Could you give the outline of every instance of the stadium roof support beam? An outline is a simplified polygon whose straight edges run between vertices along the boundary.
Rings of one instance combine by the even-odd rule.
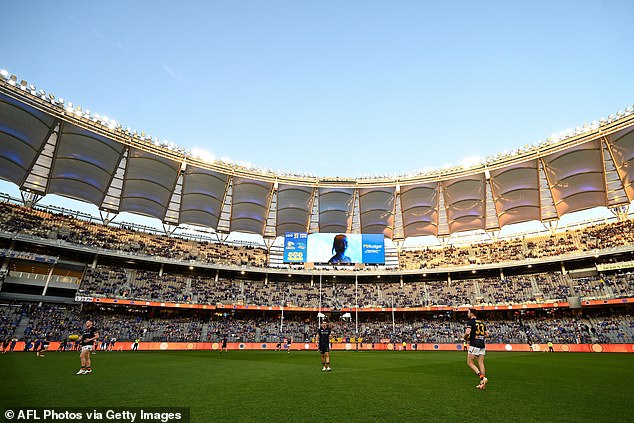
[[[266,247],[267,247],[267,253],[270,253],[271,248],[273,245],[275,241],[275,237],[271,238],[264,238],[264,242]]]
[[[360,193],[358,188],[353,191],[353,205],[351,219],[348,219],[349,224],[348,228],[347,233],[361,233],[361,227],[360,216],[361,212],[360,207]]]
[[[178,225],[180,221],[180,213],[181,209],[184,175],[187,166],[185,161],[183,161],[174,184],[171,189],[172,194],[170,198],[166,213],[162,221],[171,225]]]
[[[395,196],[394,200],[395,204],[394,209],[394,224],[393,241],[400,241],[404,240],[404,232],[403,221],[401,200],[400,187],[401,186],[397,185],[395,191]]]
[[[615,163],[608,146],[606,137],[602,137],[600,145],[600,149],[603,169],[605,188],[605,200],[608,207],[621,205],[629,203],[628,198],[623,186],[623,182],[618,174]]]
[[[547,230],[549,230],[552,235],[555,235],[559,225],[559,220],[549,220],[551,221],[542,222],[542,223]]]
[[[102,223],[104,226],[108,226],[118,215],[119,214],[109,212],[107,211],[100,210],[99,212]]]
[[[490,172],[486,171],[485,174],[486,181],[485,186],[485,228],[487,231],[492,230],[500,230],[500,225],[499,220],[500,214],[497,208],[494,200],[495,196],[495,192],[491,182]]]
[[[309,219],[309,222],[307,230],[308,233],[314,233],[319,232],[319,190],[316,188],[314,188],[310,209],[311,211]]]
[[[539,191],[540,213],[540,218],[542,222],[555,220],[560,218],[554,200],[552,190],[552,185],[545,170],[546,166],[542,157],[538,161],[538,183]]]
[[[121,199],[123,186],[123,182],[125,178],[127,167],[127,161],[129,153],[129,148],[122,149],[122,151],[118,161],[117,170],[113,174],[109,182],[108,187],[103,198],[99,209],[110,212],[119,213]]]
[[[278,184],[279,183],[275,182],[269,196],[269,200],[266,211],[266,216],[264,232],[264,239],[269,238],[275,239],[276,235],[277,217],[277,206]]]
[[[171,237],[174,233],[178,227],[178,226],[171,225],[166,223],[164,223],[162,224],[163,230],[166,236]]]
[[[43,195],[47,193],[48,184],[50,179],[50,174],[54,158],[62,122],[56,121],[55,125],[50,129],[46,136],[46,141],[42,144],[40,149],[35,155],[33,163],[28,167],[29,171],[25,176],[24,180],[20,187],[21,190],[30,191]]]
[[[20,190],[21,200],[22,198],[22,203],[27,207],[31,208],[39,202],[43,197],[42,195],[33,192]]]
[[[438,212],[437,229],[437,236],[440,238],[445,238],[445,244],[450,234],[448,225],[447,212],[444,197],[442,185],[441,183],[437,183],[437,208]]]
[[[620,221],[624,221],[628,219],[628,217],[630,205],[621,205],[619,206],[609,207],[610,212]]]
[[[222,232],[229,233],[230,229],[231,211],[232,198],[233,186],[233,176],[230,176],[225,186],[225,190],[222,202],[222,206],[217,228],[217,231]]]
[[[616,156],[612,143],[606,137],[602,137],[605,148],[611,161],[614,166],[614,171],[621,183],[621,187],[627,199],[627,203],[634,201],[634,194],[631,185],[628,181],[628,175],[627,168],[630,167],[628,162],[623,160],[623,151],[621,151],[620,161]],[[626,137],[624,137],[616,141],[620,141]]]

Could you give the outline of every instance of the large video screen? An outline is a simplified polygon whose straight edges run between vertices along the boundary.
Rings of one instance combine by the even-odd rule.
[[[384,238],[383,234],[353,234],[319,233],[312,234],[298,233],[288,233],[285,235],[284,258],[285,263],[308,262],[338,264],[358,263],[371,264],[385,264]]]

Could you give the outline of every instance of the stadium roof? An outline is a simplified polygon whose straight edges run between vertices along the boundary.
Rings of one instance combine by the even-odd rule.
[[[470,167],[461,166],[432,172],[387,178],[326,178],[278,174],[219,161],[208,163],[184,150],[136,132],[56,98],[4,72],[0,79],[0,178],[13,182],[26,192],[40,196],[56,194],[94,204],[101,210],[112,213],[129,212],[154,217],[169,225],[191,224],[205,226],[224,233],[235,231],[273,237],[289,232],[348,232],[381,233],[392,240],[427,235],[443,236],[469,230],[496,230],[513,223],[556,220],[568,213],[600,206],[611,207],[628,206],[634,199],[634,110],[632,106],[606,119],[556,135],[546,142],[518,149],[511,154],[499,155]]]

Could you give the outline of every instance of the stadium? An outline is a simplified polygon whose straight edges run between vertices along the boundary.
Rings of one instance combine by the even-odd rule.
[[[629,207],[634,196],[632,165],[634,157],[634,107],[531,146],[474,165],[388,179],[381,178],[331,179],[270,173],[218,161],[208,163],[185,150],[165,144],[92,115],[4,71],[0,88],[0,121],[2,141],[0,176],[20,187],[22,199],[4,196],[0,218],[2,250],[2,338],[16,339],[15,351],[30,351],[34,339],[49,338],[51,351],[74,348],[61,342],[80,330],[86,315],[97,322],[102,337],[101,348],[127,351],[139,340],[139,350],[219,352],[222,337],[227,337],[229,350],[274,350],[283,338],[292,338],[291,351],[316,351],[314,331],[323,316],[336,324],[332,351],[371,352],[387,350],[408,352],[461,351],[461,335],[468,307],[485,311],[492,327],[488,351],[545,351],[550,341],[557,352],[634,352],[632,305],[634,294],[634,229]],[[287,256],[285,238],[324,233],[377,234],[386,240],[382,262],[334,264]],[[40,207],[37,202],[48,193],[66,196],[99,206],[100,218],[52,206]],[[615,218],[559,228],[558,219],[565,214],[594,207],[609,207]],[[123,210],[153,217],[164,223],[164,233],[147,227],[116,223],[115,216]],[[545,231],[498,238],[502,226],[534,220],[544,223]],[[260,234],[265,244],[226,242],[229,232]],[[439,241],[436,246],[404,247],[404,241],[415,236],[435,236]],[[479,238],[459,236],[469,231],[486,235]]]
[[[365,5],[225,5],[220,2],[148,5],[116,1],[103,5],[24,4],[17,14],[5,14],[0,86],[0,404],[4,421],[66,422],[360,421],[623,421],[630,415],[630,386],[634,376],[634,103],[617,110],[628,90],[630,62],[621,40],[631,35],[629,4],[593,5],[459,5],[459,12],[436,4]],[[166,135],[173,143],[96,112],[97,108]],[[574,118],[576,125],[535,142],[526,141],[534,135]],[[479,156],[443,166],[475,151]],[[223,159],[198,148],[200,141]]]

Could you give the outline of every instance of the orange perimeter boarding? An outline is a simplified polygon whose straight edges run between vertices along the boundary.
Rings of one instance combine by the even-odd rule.
[[[433,344],[421,343],[417,344],[369,343],[334,343],[330,349],[334,351],[379,351],[383,350],[392,351],[463,351],[463,344]],[[138,350],[143,351],[207,350],[212,351],[220,351],[221,343],[199,342],[140,342]],[[634,344],[553,344],[554,352],[634,353]],[[227,345],[229,350],[275,350],[277,343],[238,343],[232,342]],[[487,351],[508,352],[530,352],[531,348],[526,344],[487,344]],[[291,344],[291,351],[316,351],[318,346],[314,343],[304,343],[299,342]],[[128,342],[117,342],[112,351],[131,351],[134,343]],[[548,352],[548,346],[544,344],[533,344],[532,352]],[[59,346],[60,342],[51,342],[47,353],[55,352]],[[24,352],[24,342],[18,342],[15,347],[14,352]],[[286,350],[283,344],[281,350]]]

